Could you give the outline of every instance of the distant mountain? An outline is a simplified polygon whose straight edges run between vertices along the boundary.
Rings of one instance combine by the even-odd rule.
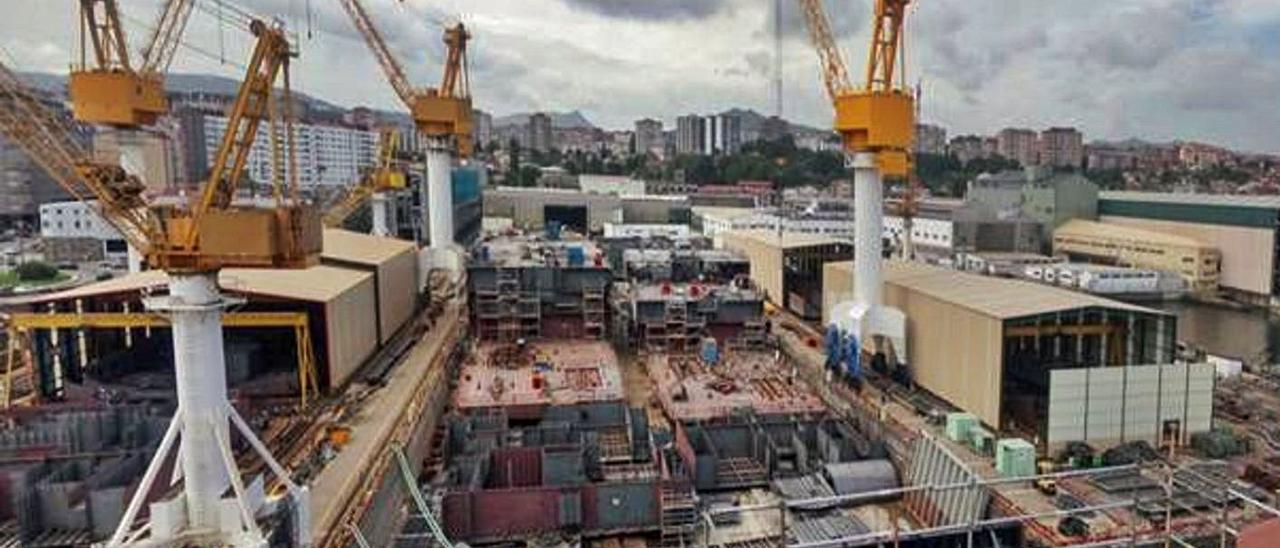
[[[169,92],[178,93],[202,92],[226,95],[235,95],[239,90],[240,82],[234,79],[216,75],[171,73],[165,77],[166,88]],[[67,75],[45,73],[23,72],[18,74],[26,85],[51,93],[66,94]],[[295,91],[294,95],[306,104],[309,108],[317,110],[346,110],[345,108]]]
[[[758,134],[762,125],[771,116],[757,112],[751,109],[732,108],[721,113],[723,115],[737,116],[741,121],[743,132],[749,134]],[[789,126],[793,132],[803,133],[814,132],[826,132],[831,130],[811,127],[794,122],[788,121]]]
[[[558,129],[594,129],[598,127],[587,119],[580,111],[575,110],[570,112],[551,112],[547,113],[552,119],[552,127]],[[526,126],[533,113],[517,113],[494,118],[493,127],[516,126]]]

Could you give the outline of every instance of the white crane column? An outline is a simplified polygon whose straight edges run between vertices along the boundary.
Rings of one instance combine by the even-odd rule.
[[[262,548],[267,544],[254,518],[258,509],[247,495],[230,446],[231,423],[284,483],[294,502],[294,512],[302,528],[309,528],[308,489],[297,486],[230,404],[228,399],[222,323],[223,310],[242,301],[223,296],[217,285],[217,272],[169,273],[169,296],[146,299],[147,309],[168,315],[173,337],[177,404],[175,415],[111,539],[107,543],[107,547],[210,545]],[[182,494],[176,499],[152,505],[149,526],[133,530],[136,519],[175,443],[179,443],[174,478],[182,480]],[[297,536],[300,545],[310,545],[309,535],[304,531]],[[233,510],[237,519],[227,519]],[[231,497],[223,497],[230,486]]]
[[[229,439],[229,423],[226,415],[227,389],[221,319],[224,302],[217,286],[216,273],[174,274],[170,276],[170,294],[167,304],[160,306],[169,314],[172,328],[177,393],[180,413],[183,424],[179,457],[183,473],[188,525],[192,529],[218,529],[220,501],[229,484],[229,474],[222,460],[218,439]]]
[[[883,189],[877,154],[870,152],[857,152],[849,159],[854,172],[854,212],[855,216],[854,285],[852,300],[835,304],[829,320],[844,334],[856,336],[862,349],[885,354],[900,363],[906,361],[907,355],[905,325],[905,317],[902,311],[883,305]],[[892,355],[889,348],[884,342],[891,344]]]
[[[374,192],[370,201],[372,213],[372,235],[386,237],[396,233],[396,229],[394,225],[394,214],[391,210],[391,206],[393,202],[387,192]]]
[[[852,165],[854,172],[855,253],[854,266],[856,282],[854,300],[863,309],[874,309],[882,304],[883,218],[883,189],[876,154],[863,152],[854,154]]]
[[[453,210],[451,184],[452,163],[448,140],[442,137],[432,137],[427,139],[426,165],[427,191],[427,202],[422,209],[427,216],[429,245],[433,252],[442,253],[453,245]]]

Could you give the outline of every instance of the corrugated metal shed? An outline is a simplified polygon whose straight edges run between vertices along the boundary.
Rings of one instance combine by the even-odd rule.
[[[738,231],[728,231],[720,235],[726,240],[726,247],[730,247],[728,243],[731,239],[737,241],[747,240],[759,244],[789,249],[835,244],[848,243],[847,241],[841,240],[826,236],[791,232],[783,232],[780,236],[776,231],[762,230],[742,230]]]
[[[357,369],[378,350],[379,344],[377,324],[368,320],[376,315],[377,305],[377,288],[372,274],[340,268],[320,266],[312,269],[319,275],[321,269],[329,269],[328,275],[347,280],[341,291],[332,293],[325,301],[325,320],[326,344],[328,351],[328,376],[321,382],[332,388],[346,384]]]
[[[992,277],[909,262],[889,261],[884,268],[885,284],[915,293],[935,298],[952,305],[961,307],[991,318],[1001,320],[1092,307],[1098,307],[1160,315],[1165,313],[1151,309],[1084,293],[1031,282]],[[833,304],[852,295],[853,285],[852,276],[853,262],[827,263],[827,304]]]
[[[219,285],[226,291],[237,294],[320,304],[323,312],[323,333],[316,333],[317,326],[313,323],[313,339],[324,341],[327,359],[326,367],[321,370],[323,386],[334,387],[344,384],[359,366],[375,352],[379,344],[377,323],[368,321],[377,315],[377,290],[374,273],[336,266],[321,265],[303,270],[227,269],[219,273]],[[145,271],[45,296],[38,302],[43,303],[124,294],[137,294],[144,290],[162,290],[166,282],[166,274],[158,271]]]
[[[1202,206],[1227,206],[1272,209],[1280,210],[1280,196],[1184,193],[1151,192],[1131,191],[1107,191],[1099,193],[1100,199],[1108,200],[1184,204]]]
[[[1004,325],[1006,320],[1092,308],[1132,312],[1146,316],[1172,318],[1166,313],[1086,294],[1036,283],[984,276],[914,263],[890,261],[885,264],[884,302],[903,311],[907,317],[907,343],[913,378],[917,383],[962,409],[976,414],[986,424],[999,427],[1001,422],[1000,406],[1002,390]],[[828,316],[836,303],[851,299],[854,284],[852,262],[825,264],[823,296],[824,316]]]
[[[413,242],[391,238],[381,237],[338,229],[325,229],[323,235],[323,245],[322,258],[372,266],[391,260],[405,253],[412,253],[417,249]]]
[[[1197,248],[1202,247],[1209,247],[1205,243],[1195,239],[1157,231],[1140,228],[1129,225],[1099,222],[1079,219],[1073,219],[1055,229],[1054,234],[1055,238],[1073,236],[1087,238],[1118,239],[1136,242],[1145,242],[1162,245]]]
[[[377,322],[377,339],[380,344],[390,339],[411,317],[415,309],[418,295],[418,262],[416,258],[416,245],[412,242],[357,233],[343,230],[327,229],[324,233],[324,249],[321,261],[326,264],[356,267],[373,272],[376,276],[377,296],[376,312]]]
[[[371,281],[372,276],[368,273],[334,266],[322,265],[303,270],[227,269],[219,274],[219,284],[224,290],[237,293],[324,303],[337,299],[355,287],[367,281]]]
[[[324,302],[340,295],[352,285],[357,284],[370,274],[347,268],[322,265],[303,270],[225,269],[219,273],[219,285],[229,292],[317,302]],[[165,273],[158,271],[145,271],[46,295],[36,302],[40,303],[62,301],[121,293],[130,293],[148,289],[156,290],[163,289],[167,282]]]

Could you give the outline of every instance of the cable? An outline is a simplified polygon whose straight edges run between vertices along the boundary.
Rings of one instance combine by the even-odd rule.
[[[232,66],[241,70],[246,70],[247,66],[233,60],[228,60],[216,53],[211,52],[192,43],[184,37],[178,40],[179,46],[187,50],[207,58],[218,63]],[[130,23],[151,31],[153,26],[127,14],[121,13],[120,16]]]

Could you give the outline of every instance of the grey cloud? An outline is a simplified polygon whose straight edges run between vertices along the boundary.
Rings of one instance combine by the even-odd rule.
[[[1096,24],[1081,29],[1078,48],[1070,53],[1082,62],[1096,64],[1103,67],[1133,70],[1149,69],[1177,52],[1191,33],[1195,17],[1192,6],[1184,3],[1173,3],[1157,5],[1146,5],[1136,9],[1122,9],[1113,14],[1106,14]]]
[[[850,47],[849,40],[868,31],[870,9],[864,2],[824,1],[826,14],[833,31],[844,47]],[[804,16],[797,0],[782,0],[781,22],[783,39],[787,41],[801,41],[808,42],[808,33]],[[772,40],[777,16],[773,0],[753,0],[765,14],[763,25],[752,34],[758,40]]]
[[[609,17],[658,21],[667,21],[687,18],[702,19],[712,16],[731,6],[732,0],[564,0],[570,7]]]
[[[1276,93],[1280,88],[1280,78],[1272,66],[1267,66],[1249,52],[1222,48],[1199,48],[1185,51],[1171,60],[1165,73],[1174,76],[1166,85],[1178,105],[1185,109],[1196,111],[1234,111],[1273,110]]]

